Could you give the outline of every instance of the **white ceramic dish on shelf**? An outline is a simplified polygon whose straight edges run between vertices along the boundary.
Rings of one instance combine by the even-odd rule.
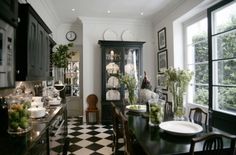
[[[169,121],[165,122],[161,122],[163,123],[159,124],[159,127],[165,131],[170,134],[184,136],[191,136],[196,134],[202,131],[203,130],[202,126],[199,125],[191,122],[185,121]]]
[[[110,29],[108,29],[104,32],[103,36],[104,40],[117,40],[117,33],[116,33]]]
[[[123,32],[121,36],[122,41],[136,41],[136,39],[134,35],[131,31],[127,30],[123,31]]]

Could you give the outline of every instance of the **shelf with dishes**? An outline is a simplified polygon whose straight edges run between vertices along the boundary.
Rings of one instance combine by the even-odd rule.
[[[121,97],[120,90],[116,90],[112,89],[107,91],[106,92],[106,100],[112,101],[115,100],[121,100]]]

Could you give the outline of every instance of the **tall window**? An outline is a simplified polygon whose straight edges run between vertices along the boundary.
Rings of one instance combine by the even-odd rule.
[[[207,18],[205,17],[200,19],[185,26],[185,32],[186,36],[185,43],[186,52],[185,53],[186,63],[186,67],[190,70],[194,72],[194,75],[190,83],[190,84],[187,95],[187,103],[191,103],[203,105],[207,106],[208,104],[209,98],[208,91],[209,87],[208,82],[209,82],[208,69],[208,47],[207,34],[208,36],[207,29]]]
[[[215,9],[210,12],[210,20],[211,25],[210,34],[210,40],[211,38],[210,44],[212,44],[210,52],[212,53],[211,61],[210,62],[212,65],[212,76],[210,80],[212,83],[212,106],[213,110],[227,113],[236,114],[236,10],[236,2],[234,1],[228,4],[221,7]]]

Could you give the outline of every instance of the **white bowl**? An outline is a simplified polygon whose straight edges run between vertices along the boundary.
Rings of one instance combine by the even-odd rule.
[[[42,97],[40,96],[33,96],[32,98],[32,102],[42,102]]]
[[[42,107],[32,107],[27,110],[30,112],[30,117],[33,118],[37,118],[44,117],[46,113],[46,109]]]
[[[44,102],[40,102],[42,101],[38,102],[31,102],[31,107],[43,107]]]

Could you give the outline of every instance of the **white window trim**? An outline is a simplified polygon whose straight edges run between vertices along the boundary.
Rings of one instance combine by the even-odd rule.
[[[184,68],[187,68],[187,57],[188,59],[187,52],[188,54],[187,49],[188,51],[187,46],[188,48],[187,39],[187,35],[186,31],[187,27],[205,18],[207,18],[207,12],[206,10],[192,17],[184,22],[183,23],[183,44],[184,50],[183,55],[184,59],[182,60],[184,60],[183,65]],[[187,102],[188,94],[187,92],[185,98],[186,104],[185,102],[186,106],[190,106],[192,105],[200,107],[204,107],[204,108],[208,109],[208,106],[198,104],[194,103],[189,103]]]

